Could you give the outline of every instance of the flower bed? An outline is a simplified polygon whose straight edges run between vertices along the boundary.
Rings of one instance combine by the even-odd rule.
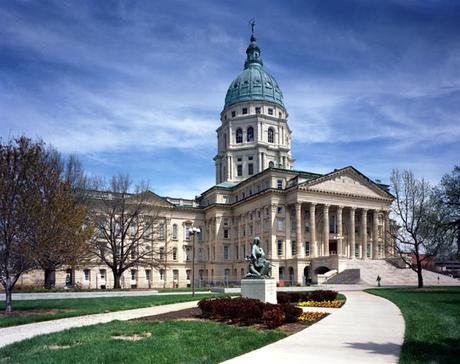
[[[318,302],[327,301],[333,301],[337,299],[338,292],[330,290],[316,290],[309,292],[277,292],[277,299],[278,303],[296,303],[302,301],[314,301]]]
[[[304,312],[299,316],[298,320],[304,322],[314,322],[319,320],[327,316],[328,314],[329,313],[319,312]]]
[[[297,306],[304,307],[318,307],[335,308],[339,308],[343,305],[342,301],[335,300],[331,301],[314,301],[310,300],[308,301],[303,301],[298,303]]]

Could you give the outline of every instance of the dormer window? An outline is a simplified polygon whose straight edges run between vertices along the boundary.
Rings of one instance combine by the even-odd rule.
[[[256,114],[260,114],[261,112],[261,107],[257,107],[255,108]]]
[[[233,119],[236,115],[236,112],[234,111],[233,112],[232,110],[231,115]]]
[[[272,108],[268,108],[268,115],[273,115],[273,109]]]
[[[244,114],[244,115],[248,113],[248,109],[247,108],[243,108],[242,110],[242,114]]]

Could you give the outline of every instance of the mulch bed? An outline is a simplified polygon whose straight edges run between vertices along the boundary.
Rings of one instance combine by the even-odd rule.
[[[148,316],[140,318],[133,319],[129,321],[145,321],[154,322],[170,320],[192,320],[213,321],[211,320],[201,318],[201,310],[197,307],[193,308],[176,311],[166,313],[152,316]],[[290,323],[282,325],[278,329],[288,334],[293,334],[298,332],[304,329],[310,325],[310,323],[300,322]],[[248,326],[260,330],[269,330],[264,326],[259,324]],[[227,322],[223,322],[228,324],[237,325]]]

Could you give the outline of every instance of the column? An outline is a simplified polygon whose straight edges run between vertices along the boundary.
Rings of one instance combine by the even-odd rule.
[[[367,213],[368,209],[363,209],[361,219],[362,217],[361,226],[361,246],[362,244],[361,251],[361,258],[363,259],[367,259]]]
[[[301,213],[301,207],[302,207],[301,203],[296,203],[295,207],[296,219],[296,235],[297,251],[297,255],[300,257],[305,257],[305,250],[301,235],[302,224]]]
[[[285,257],[288,258],[292,257],[291,236],[290,215],[290,210],[288,205],[286,205],[285,208]]]
[[[326,204],[323,207],[323,252],[325,256],[329,256],[329,206],[330,205]]]
[[[356,208],[351,206],[350,211],[350,235],[349,233],[350,241],[350,248],[351,246],[350,258],[354,259],[355,257],[356,242],[355,231],[355,216]]]
[[[386,258],[389,255],[394,256],[395,254],[392,244],[392,242],[390,232],[390,224],[389,211],[385,211],[384,216],[384,252]]]
[[[378,251],[378,210],[373,210],[373,231],[372,235],[373,235],[371,250],[371,258],[373,259],[377,259],[378,257],[377,253]]]
[[[316,204],[311,202],[310,207],[310,222],[309,220],[310,228],[310,256],[312,256],[316,257],[320,255],[318,249],[318,248],[316,240],[316,220],[315,216],[316,212]]]
[[[337,231],[338,235],[337,244],[337,253],[338,257],[343,256],[343,235],[342,218],[343,206],[338,206],[337,209]]]

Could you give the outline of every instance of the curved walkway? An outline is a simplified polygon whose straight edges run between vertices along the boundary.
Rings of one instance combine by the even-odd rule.
[[[303,331],[264,347],[224,362],[231,364],[257,362],[284,362],[288,363],[301,362],[318,362],[324,364],[359,363],[367,364],[390,363],[397,363],[404,336],[404,320],[400,311],[394,304],[387,300],[364,292],[346,292],[347,302],[341,309]]]
[[[38,335],[52,333],[72,328],[92,325],[101,323],[105,323],[116,320],[128,320],[148,316],[155,315],[196,307],[198,301],[186,302],[135,309],[107,313],[65,318],[56,320],[46,321],[9,327],[0,329],[0,347],[16,342],[31,338]]]

